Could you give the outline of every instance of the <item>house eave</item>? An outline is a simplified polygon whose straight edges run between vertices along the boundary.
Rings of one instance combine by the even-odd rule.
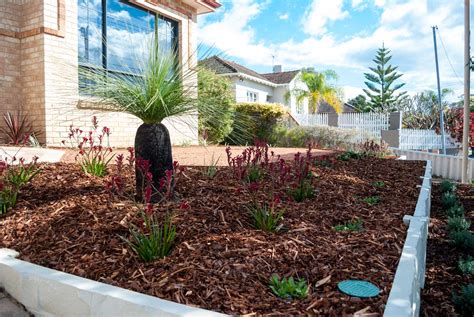
[[[252,76],[243,73],[237,72],[238,73],[233,72],[235,73],[228,73],[218,74],[222,76],[233,77],[238,77],[243,78],[262,84],[272,87],[275,87],[280,86],[280,85],[273,83],[269,81],[265,80]]]
[[[183,2],[192,7],[196,9],[198,15],[201,14],[212,13],[222,5],[218,2],[213,0],[183,0]]]

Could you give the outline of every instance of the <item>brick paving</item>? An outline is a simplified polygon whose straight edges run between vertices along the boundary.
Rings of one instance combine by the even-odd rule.
[[[202,166],[209,165],[212,160],[218,160],[218,166],[227,166],[227,158],[225,150],[226,146],[175,146],[173,149],[173,159],[182,165],[191,166]],[[304,148],[270,148],[276,154],[280,154],[285,159],[291,159],[298,151],[303,153],[307,150]],[[77,151],[69,149],[67,149],[60,162],[74,162]],[[246,148],[239,146],[232,146],[231,148],[233,156],[239,154]],[[331,151],[325,150],[313,150],[313,154],[316,156],[325,155],[331,153]],[[125,156],[127,152],[125,149],[119,149],[114,151],[116,154],[123,153]]]

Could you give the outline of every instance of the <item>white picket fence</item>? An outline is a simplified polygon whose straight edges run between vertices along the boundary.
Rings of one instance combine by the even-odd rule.
[[[328,124],[328,116],[327,112],[322,114],[292,114],[293,117],[300,125],[307,126],[322,125],[327,126]]]
[[[373,113],[343,113],[338,116],[338,127],[345,129],[351,129],[362,132],[365,134],[369,134],[377,138],[381,138],[381,130],[385,130],[389,129],[390,124],[389,119],[391,114]]]
[[[442,148],[442,140],[441,135],[436,134],[434,130],[406,129],[400,129],[400,141],[399,148],[402,149],[421,150],[434,149],[438,149]]]

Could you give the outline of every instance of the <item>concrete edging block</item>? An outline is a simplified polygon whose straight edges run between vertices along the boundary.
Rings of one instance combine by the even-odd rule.
[[[50,269],[14,258],[12,250],[0,249],[0,285],[10,294],[36,316],[40,317],[61,316],[120,316],[149,317],[153,316],[164,317],[189,317],[193,316],[202,317],[217,317],[226,315],[169,301],[106,284],[83,278],[70,274]]]
[[[413,216],[406,215],[403,219],[404,223],[408,223],[408,227],[407,234],[398,266],[395,275],[384,313],[385,317],[398,317],[419,316],[421,301],[421,290],[424,286],[425,278],[426,254],[429,220],[431,204],[432,170],[432,164],[430,160],[426,161],[425,172],[423,176],[423,182],[420,188],[420,192],[415,210]]]

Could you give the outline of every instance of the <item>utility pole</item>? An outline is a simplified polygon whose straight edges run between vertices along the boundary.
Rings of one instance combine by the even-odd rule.
[[[462,183],[469,183],[468,176],[468,147],[470,116],[470,66],[471,62],[470,55],[470,0],[465,0],[464,7],[464,100],[463,123],[463,147],[462,170]]]
[[[444,115],[442,106],[440,80],[439,71],[438,56],[437,51],[436,30],[439,28],[436,26],[432,26],[433,36],[434,45],[435,57],[436,69],[437,79],[438,99],[440,115],[440,127],[442,142],[442,155],[446,155],[445,135],[444,122]]]

